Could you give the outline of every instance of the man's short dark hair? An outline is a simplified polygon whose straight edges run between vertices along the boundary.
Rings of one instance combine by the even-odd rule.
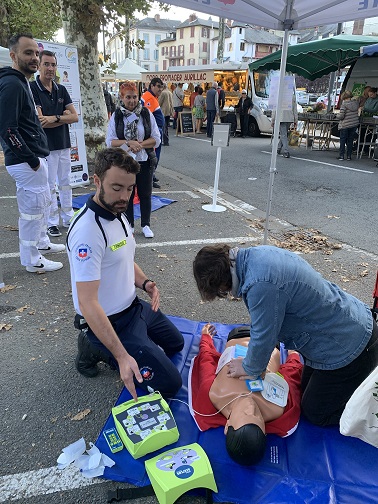
[[[210,301],[218,297],[226,297],[228,292],[232,286],[232,281],[230,269],[231,263],[230,264],[229,253],[230,247],[226,244],[219,244],[212,246],[205,246],[198,252],[193,262],[193,272],[201,298],[206,301]]]
[[[57,62],[56,54],[54,52],[47,50],[42,50],[39,55],[40,56],[40,60],[42,60],[42,57],[45,56],[54,57],[56,62]]]
[[[227,452],[234,461],[241,465],[254,465],[261,461],[264,455],[266,448],[266,436],[259,426],[252,424],[247,424],[235,430],[232,426],[229,425],[226,436],[226,444]]]
[[[110,147],[98,152],[95,159],[95,169],[94,173],[98,176],[101,181],[103,180],[106,172],[108,170],[113,166],[115,166],[124,170],[128,173],[136,175],[140,171],[140,167],[139,163],[126,153],[123,149]]]
[[[150,83],[149,88],[151,88],[151,86],[156,86],[158,84],[163,85],[163,81],[159,78],[153,78]]]
[[[21,34],[17,34],[10,37],[8,41],[8,46],[9,50],[15,50],[17,47],[19,43],[19,39],[23,37],[31,39],[35,40],[34,39],[31,33],[19,33]]]

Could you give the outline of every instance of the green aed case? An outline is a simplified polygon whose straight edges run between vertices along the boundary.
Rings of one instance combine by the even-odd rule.
[[[206,453],[199,444],[194,443],[189,445],[173,448],[150,459],[145,462],[146,470],[159,503],[160,504],[172,504],[182,495],[190,490],[197,488],[204,488],[218,492],[212,469]]]
[[[175,421],[168,404],[159,393],[156,392],[139,398],[136,403],[133,399],[112,408],[112,414],[118,434],[130,454],[136,459],[164,447],[177,441],[179,437],[178,429]]]

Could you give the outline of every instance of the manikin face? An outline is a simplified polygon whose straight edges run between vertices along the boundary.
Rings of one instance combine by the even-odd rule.
[[[10,56],[13,62],[13,68],[21,72],[28,78],[32,75],[38,70],[39,60],[39,48],[36,41],[27,37],[20,37],[19,41],[14,50],[10,51]]]
[[[250,424],[254,424],[258,426],[265,434],[265,423],[259,408],[251,396],[251,395],[239,398],[231,405],[231,412],[227,420],[224,432],[226,434],[229,427],[232,426],[236,430],[245,425]]]
[[[136,175],[128,173],[124,170],[116,166],[112,166],[106,173],[102,182],[96,174],[94,176],[94,181],[97,189],[94,201],[107,210],[115,214],[121,213],[126,211],[128,204],[136,179]]]
[[[137,92],[127,89],[126,89],[124,94],[122,98],[122,100],[126,109],[130,111],[134,110],[138,103],[138,96]]]
[[[55,79],[57,66],[56,60],[54,56],[51,56],[43,55],[41,59],[40,66],[39,65],[40,78],[44,81],[51,81]]]

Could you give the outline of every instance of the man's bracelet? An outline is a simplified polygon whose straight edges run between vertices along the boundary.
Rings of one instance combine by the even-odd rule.
[[[148,282],[152,282],[154,281],[150,279],[146,279],[143,283],[142,285],[142,289],[146,292],[146,285]]]

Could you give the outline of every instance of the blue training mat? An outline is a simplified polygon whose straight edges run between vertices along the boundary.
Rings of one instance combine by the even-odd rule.
[[[286,439],[271,434],[267,436],[267,448],[265,458],[255,467],[243,467],[233,462],[227,454],[223,427],[200,432],[190,414],[187,406],[177,401],[171,401],[170,406],[178,427],[180,435],[179,441],[170,447],[179,446],[197,442],[204,448],[210,460],[219,492],[214,495],[214,502],[226,502],[238,504],[328,504],[365,504],[378,502],[378,449],[357,439],[343,436],[338,432],[338,427],[324,428],[316,427],[301,419],[297,430]],[[125,448],[116,454],[111,453],[101,432],[95,444],[98,448],[114,460],[116,464],[111,468],[106,468],[104,477],[111,480],[130,483],[139,486],[145,486],[150,483],[144,467],[144,461],[153,457],[160,452],[153,452],[135,461]],[[174,357],[173,361],[182,374],[183,386],[175,398],[188,402],[187,383],[191,360],[198,352],[203,323],[176,317],[169,317],[183,334],[185,341],[184,350]],[[223,351],[228,334],[236,325],[215,324],[218,334],[213,340],[218,351]],[[131,397],[124,387],[116,404],[128,401]],[[103,430],[115,426],[111,414],[104,426]],[[163,452],[170,448],[165,447],[159,451]]]
[[[158,195],[151,195],[151,202],[152,206],[151,210],[154,211],[170,204],[178,200],[174,200],[157,196]],[[86,204],[87,199],[96,193],[88,193],[90,194],[81,195],[73,198],[72,203],[74,209],[79,209]],[[139,220],[140,216],[140,204],[134,204],[134,218]]]

